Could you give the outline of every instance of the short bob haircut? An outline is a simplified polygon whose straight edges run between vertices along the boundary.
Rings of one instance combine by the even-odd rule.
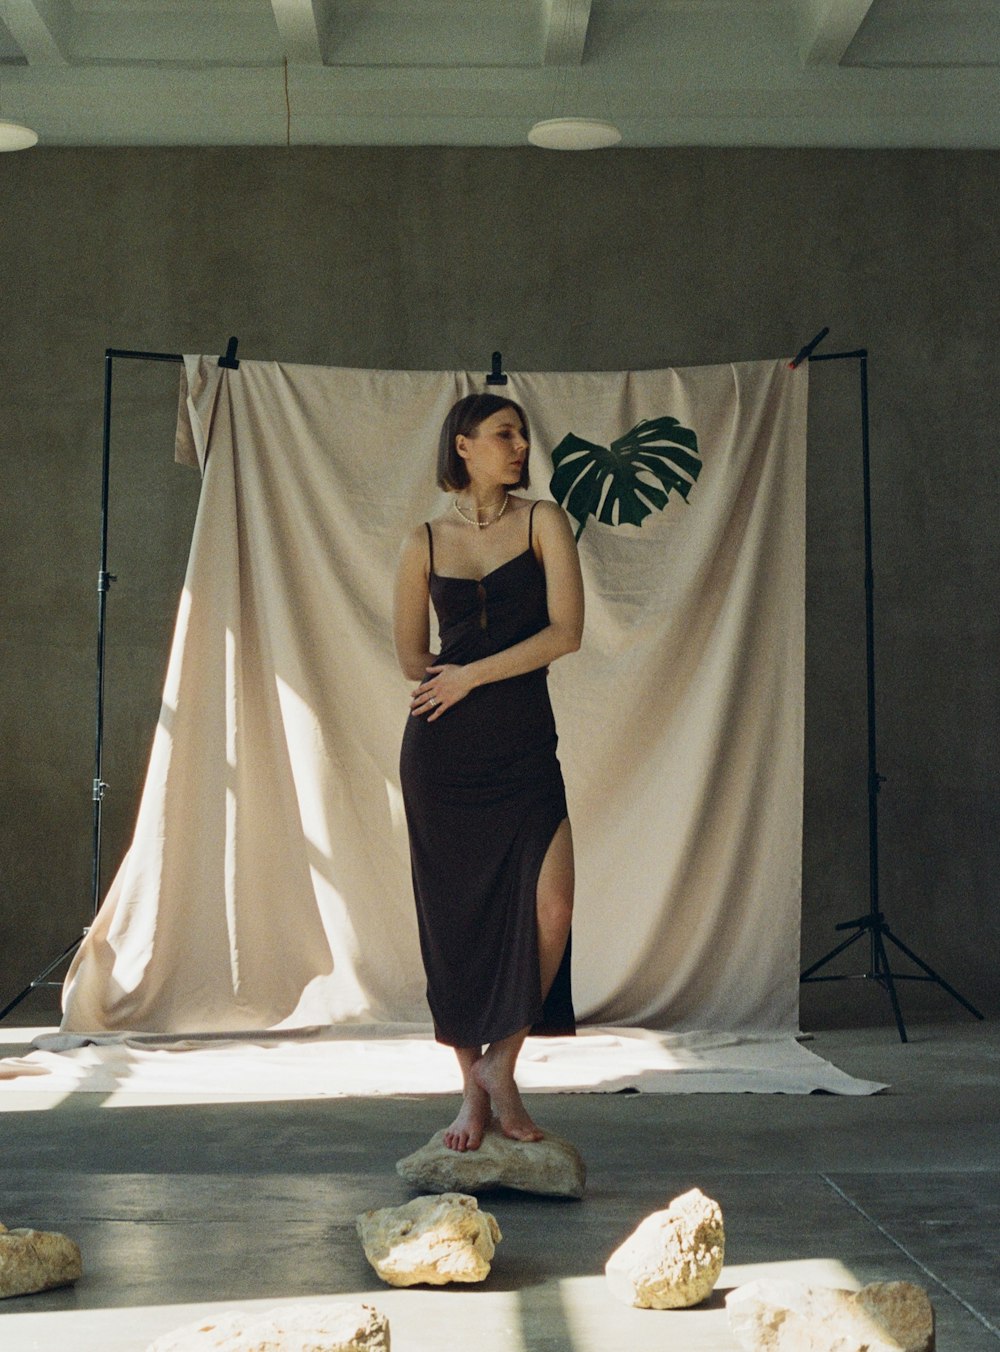
[[[444,422],[440,434],[437,465],[437,484],[445,491],[458,491],[468,486],[470,479],[464,459],[457,453],[456,440],[459,435],[472,437],[482,422],[503,409],[512,408],[520,419],[530,448],[530,433],[526,416],[521,406],[512,400],[493,393],[476,393],[464,397],[453,406]],[[528,455],[526,455],[521,474],[515,488],[526,488],[530,485]]]

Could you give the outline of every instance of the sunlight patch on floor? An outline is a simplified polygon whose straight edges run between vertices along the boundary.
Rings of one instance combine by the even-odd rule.
[[[261,1313],[283,1307],[367,1303],[389,1318],[393,1344],[419,1352],[448,1347],[475,1347],[477,1352],[528,1352],[524,1339],[517,1292],[489,1292],[451,1288],[437,1290],[424,1288],[371,1290],[284,1299],[238,1300],[192,1304],[98,1308],[4,1314],[4,1348],[31,1348],[35,1352],[63,1352],[76,1348],[100,1348],[102,1352],[133,1352],[164,1334],[194,1322],[234,1310]]]

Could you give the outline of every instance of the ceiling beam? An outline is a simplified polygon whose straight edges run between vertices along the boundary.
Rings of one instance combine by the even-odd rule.
[[[873,0],[800,0],[802,39],[800,53],[804,66],[822,66],[839,65],[873,4]]]
[[[582,65],[593,0],[543,0],[544,45],[543,62],[545,66]]]
[[[305,65],[323,65],[323,59],[319,12],[323,0],[270,0],[285,54],[290,63]]]
[[[65,66],[69,64],[69,36],[72,23],[72,14],[69,0],[4,0],[2,15],[4,22],[23,54],[29,66]]]

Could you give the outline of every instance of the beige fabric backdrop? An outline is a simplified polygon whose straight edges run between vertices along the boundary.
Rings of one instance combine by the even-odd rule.
[[[391,580],[402,534],[443,505],[432,479],[437,430],[454,399],[483,385],[480,374],[331,369],[246,361],[230,372],[208,357],[186,358],[177,452],[204,470],[201,503],[134,843],[66,980],[65,1029],[183,1032],[427,1020],[396,765],[410,687],[395,667],[390,636]],[[659,1028],[789,1032],[797,1029],[800,888],[804,613],[804,508],[807,366],[792,373],[783,361],[646,372],[512,375],[506,392],[526,406],[533,426],[532,495],[547,496],[551,449],[569,432],[606,446],[642,419],[670,414],[697,432],[704,465],[687,505],[676,495],[640,527],[587,524],[580,544],[588,611],[583,650],[555,664],[550,679],[579,862],[573,972],[578,1012],[587,1021]]]

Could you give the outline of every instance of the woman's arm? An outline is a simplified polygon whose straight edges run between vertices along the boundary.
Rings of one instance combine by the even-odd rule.
[[[476,686],[510,678],[548,665],[558,658],[580,648],[584,618],[584,597],[577,550],[566,514],[556,504],[542,501],[535,510],[533,525],[545,575],[549,624],[536,634],[498,653],[462,666],[428,666],[431,676],[420,685],[412,700],[414,713],[428,713],[428,721],[432,721]]]
[[[428,547],[426,526],[420,526],[408,535],[402,545],[395,579],[393,632],[397,659],[404,674],[408,679],[420,681],[425,677],[428,667],[435,662],[437,656],[429,651],[430,629],[429,612]]]

